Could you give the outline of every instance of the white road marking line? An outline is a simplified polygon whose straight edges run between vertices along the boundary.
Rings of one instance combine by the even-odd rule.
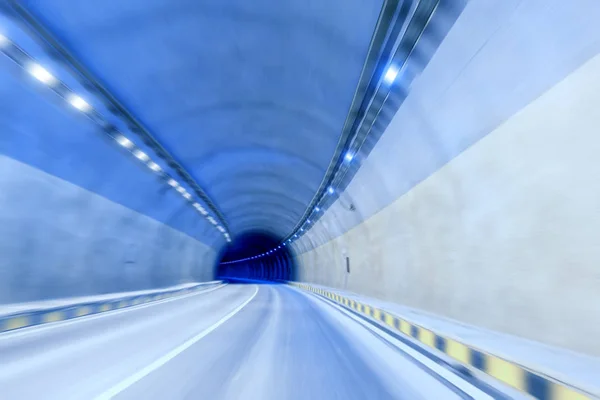
[[[210,327],[201,332],[153,362],[147,366],[96,397],[95,400],[107,400],[111,399],[143,378],[167,363],[168,362],[216,329],[240,311],[251,301],[252,301],[259,291],[259,287],[255,285],[255,291],[252,296],[232,311]]]
[[[126,307],[121,309],[116,309],[112,310],[59,321],[30,326],[14,330],[2,332],[0,334],[0,340],[5,339],[12,338],[34,334],[38,334],[43,331],[54,329],[78,323],[116,315],[141,309],[190,297],[201,294],[205,294],[226,286],[228,284],[224,283],[215,287],[200,291],[177,296],[160,300],[154,300],[147,303],[143,303]],[[77,307],[77,305],[73,305],[73,307]]]

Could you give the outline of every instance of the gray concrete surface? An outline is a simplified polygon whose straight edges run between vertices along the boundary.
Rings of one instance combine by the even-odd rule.
[[[212,280],[215,252],[204,244],[166,225],[77,186],[0,154],[0,265],[0,303],[13,303],[55,298],[157,288],[189,282]]]
[[[563,2],[553,0],[548,2],[470,2],[423,74],[411,89],[410,95],[344,195],[294,247],[299,254],[299,280],[340,288],[421,309],[464,322],[600,357],[600,276],[598,266],[600,247],[596,242],[596,231],[600,223],[599,154],[598,125],[600,42],[598,3],[585,1]],[[450,160],[447,155],[465,148],[464,152]],[[346,273],[346,257],[350,257],[350,274]],[[354,204],[357,212],[347,210],[348,203]]]
[[[81,399],[85,398],[150,399],[176,399],[199,398],[224,399],[397,399],[461,398],[467,394],[477,399],[492,398],[442,366],[425,367],[324,302],[285,285],[228,285],[210,292],[191,295],[49,326],[0,335],[0,395],[5,398]],[[191,340],[192,344],[164,363],[160,360]],[[457,386],[443,384],[434,371],[442,372]],[[159,361],[160,367],[148,369]]]

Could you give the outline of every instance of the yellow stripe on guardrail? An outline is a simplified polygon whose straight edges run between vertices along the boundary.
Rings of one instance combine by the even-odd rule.
[[[315,288],[309,285],[292,282],[290,284],[297,287],[326,297],[346,307],[379,321],[405,335],[414,338],[427,347],[434,351],[440,351],[462,364],[478,369],[501,382],[541,400],[578,400],[591,399],[591,397],[579,390],[523,367],[518,364],[474,348],[451,338],[443,336],[422,326],[412,323],[387,312],[320,288]]]
[[[55,311],[44,314],[42,317],[42,323],[47,323],[60,321],[65,319],[65,313],[61,311]]]
[[[4,323],[2,327],[2,331],[7,331],[15,329],[17,329],[29,326],[32,322],[30,317],[28,316],[18,316],[20,317],[15,317],[7,319]]]
[[[78,317],[84,316],[92,313],[92,308],[88,306],[82,306],[77,308],[75,312],[75,316]]]
[[[99,307],[99,311],[101,312],[105,312],[111,310],[111,304],[107,303],[105,303]]]

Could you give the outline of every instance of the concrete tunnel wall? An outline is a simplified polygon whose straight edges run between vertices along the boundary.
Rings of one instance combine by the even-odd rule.
[[[295,246],[298,280],[320,283],[390,300],[477,325],[599,355],[600,295],[597,290],[599,250],[593,239],[598,222],[598,125],[598,76],[600,45],[600,5],[593,0],[558,1],[471,0],[420,77],[408,88],[409,94],[390,126],[341,198]],[[10,77],[1,85],[5,95],[0,108],[4,131],[0,136],[0,165],[0,303],[148,288],[213,277],[216,255],[207,236],[192,237],[198,227],[184,225],[197,220],[186,215],[167,223],[175,203],[148,197],[167,198],[149,180],[114,149],[85,152],[104,145],[87,140],[90,129],[66,112],[58,111],[34,90]],[[50,164],[44,157],[68,143],[69,147]],[[107,169],[119,185],[106,185]],[[77,169],[86,169],[87,174],[71,174]],[[346,270],[346,256],[350,262],[350,274]]]
[[[216,253],[210,247],[191,237],[151,218],[80,187],[5,156],[0,157],[0,304],[73,296],[164,287],[185,282],[212,280]]]
[[[299,280],[331,286],[400,303],[460,321],[594,355],[600,355],[600,266],[600,247],[597,242],[600,219],[600,141],[599,130],[600,78],[600,6],[596,3],[584,1],[470,2],[426,69],[410,89],[409,96],[347,190],[310,231],[294,245],[298,254]],[[357,208],[355,212],[347,210],[350,202]],[[346,256],[350,262],[350,274],[346,268]]]
[[[49,94],[45,87],[2,56],[0,62],[3,73],[0,80],[0,208],[0,303],[24,302],[53,298],[156,288],[194,281],[205,281],[213,278],[217,249],[225,242],[220,234],[185,200],[136,159],[106,138],[93,123]],[[55,75],[67,77],[57,64],[47,61]],[[168,168],[159,159],[162,169]],[[90,96],[89,101],[99,104]]]

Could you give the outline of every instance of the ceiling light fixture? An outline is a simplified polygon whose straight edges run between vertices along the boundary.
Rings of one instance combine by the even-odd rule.
[[[149,160],[149,156],[147,154],[140,150],[135,150],[133,153],[134,156],[140,160],[144,162],[148,161]]]
[[[397,67],[396,67],[392,65],[387,70],[384,76],[384,81],[388,84],[389,84],[393,83],[396,79],[399,71],[398,71]]]
[[[133,142],[125,136],[100,113],[94,110],[93,106],[82,97],[74,92],[67,84],[61,81],[36,61],[28,54],[4,35],[0,34],[0,47],[8,57],[14,61],[25,71],[37,80],[51,88],[53,92],[79,111],[86,113],[90,112],[94,115],[89,115],[94,122],[101,127],[104,133],[117,142],[120,146],[130,150],[133,155],[148,166],[152,170],[158,173],[161,177],[165,177],[167,184],[175,188],[188,200],[192,200],[192,195],[182,188],[178,182],[173,179],[168,175],[161,173],[162,169],[157,163],[151,160],[151,157],[139,148],[137,148]],[[208,213],[202,206],[198,205],[197,209],[204,215],[208,215]],[[227,239],[231,239],[223,227],[222,231]],[[164,159],[170,157],[167,155],[158,154],[158,156]],[[213,224],[219,224],[213,219]]]
[[[74,107],[80,111],[84,112],[88,112],[91,108],[90,104],[85,101],[84,99],[77,95],[73,94],[66,98],[68,102]]]
[[[119,136],[114,137],[118,144],[125,148],[130,149],[134,146],[133,142],[126,137],[122,135],[117,135]]]
[[[148,167],[152,170],[156,172],[160,171],[161,169],[161,167],[157,164],[156,163],[151,161],[151,162],[148,163]]]
[[[27,66],[27,71],[38,80],[43,83],[48,85],[52,85],[56,82],[56,78],[40,65],[35,63]]]

